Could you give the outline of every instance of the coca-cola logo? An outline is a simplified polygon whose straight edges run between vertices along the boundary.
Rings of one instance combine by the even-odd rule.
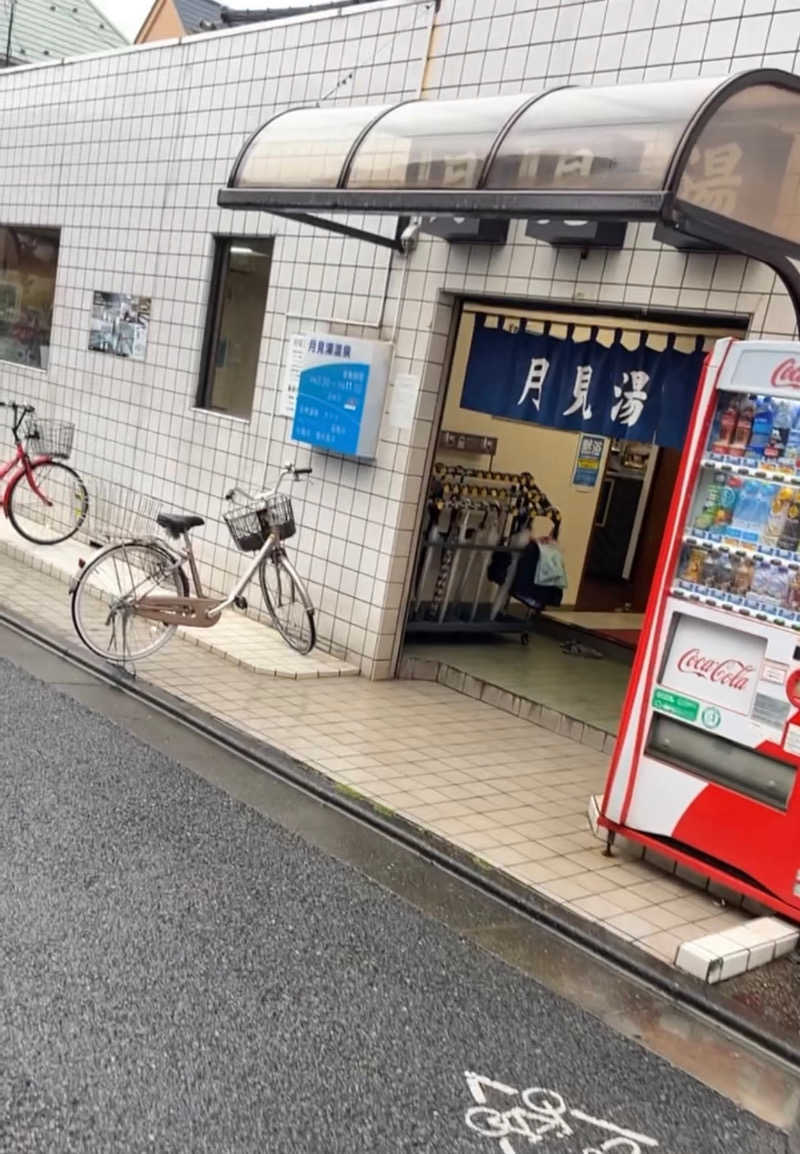
[[[790,357],[778,363],[771,376],[770,381],[773,386],[787,385],[796,388],[800,388],[800,367],[794,358]]]
[[[755,670],[755,666],[746,664],[740,660],[732,658],[720,660],[704,655],[697,647],[686,651],[678,658],[677,667],[680,672],[690,673],[716,684],[728,687],[733,690],[742,691],[746,689],[751,675]]]

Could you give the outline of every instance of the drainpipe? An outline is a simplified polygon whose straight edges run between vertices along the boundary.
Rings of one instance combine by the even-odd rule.
[[[393,249],[389,255],[378,317],[376,321],[337,317],[315,317],[315,322],[372,329],[376,339],[381,339],[395,254]],[[414,99],[420,99],[424,93],[436,28],[436,19],[442,0],[430,0],[430,13],[424,51],[420,64],[419,78]],[[276,381],[267,433],[267,445],[271,444],[277,408],[285,367],[282,362]],[[300,321],[310,319],[308,314],[293,312],[284,315],[280,339],[281,351],[285,350],[290,321]],[[392,343],[396,338],[401,305],[408,271],[408,254],[406,256],[398,298],[398,304],[391,336]],[[266,488],[266,479],[269,466],[265,459],[262,477],[262,488]]]
[[[422,99],[426,86],[436,31],[436,20],[441,4],[441,0],[431,0],[429,17],[424,51],[420,66],[419,78],[414,99]],[[378,322],[378,334],[379,336],[384,322],[388,298],[389,284],[394,264],[395,253],[393,249],[389,254]],[[398,326],[400,306],[408,273],[409,256],[414,247],[406,251],[402,280],[398,297],[398,307],[391,337],[393,343],[395,339]],[[398,218],[398,231],[405,230],[411,222],[409,218]]]
[[[417,98],[421,98],[428,86],[427,81],[435,35],[437,30],[436,23],[436,18],[441,6],[441,0],[432,0],[431,9],[425,53],[420,74],[420,78],[417,90]]]
[[[5,57],[5,68],[10,67],[10,53],[12,36],[12,32],[16,5],[16,0],[10,0],[9,9],[9,18]]]

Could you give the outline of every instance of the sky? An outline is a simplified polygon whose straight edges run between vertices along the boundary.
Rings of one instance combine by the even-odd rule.
[[[94,0],[95,4],[124,35],[132,40],[138,31],[152,5],[153,0]],[[233,8],[265,8],[270,6],[270,0],[220,0],[227,6]],[[288,7],[301,3],[308,3],[310,0],[275,0],[273,6]]]

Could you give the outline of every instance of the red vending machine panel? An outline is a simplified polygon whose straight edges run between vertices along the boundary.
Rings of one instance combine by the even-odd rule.
[[[723,340],[716,344],[701,381],[603,801],[600,823],[644,843],[800,920],[800,793],[797,782],[800,759],[800,344]]]

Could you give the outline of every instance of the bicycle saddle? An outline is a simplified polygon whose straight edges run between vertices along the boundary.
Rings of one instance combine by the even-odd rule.
[[[167,531],[169,535],[176,538],[193,528],[204,524],[204,518],[191,514],[175,514],[160,512],[156,518],[157,524]]]

